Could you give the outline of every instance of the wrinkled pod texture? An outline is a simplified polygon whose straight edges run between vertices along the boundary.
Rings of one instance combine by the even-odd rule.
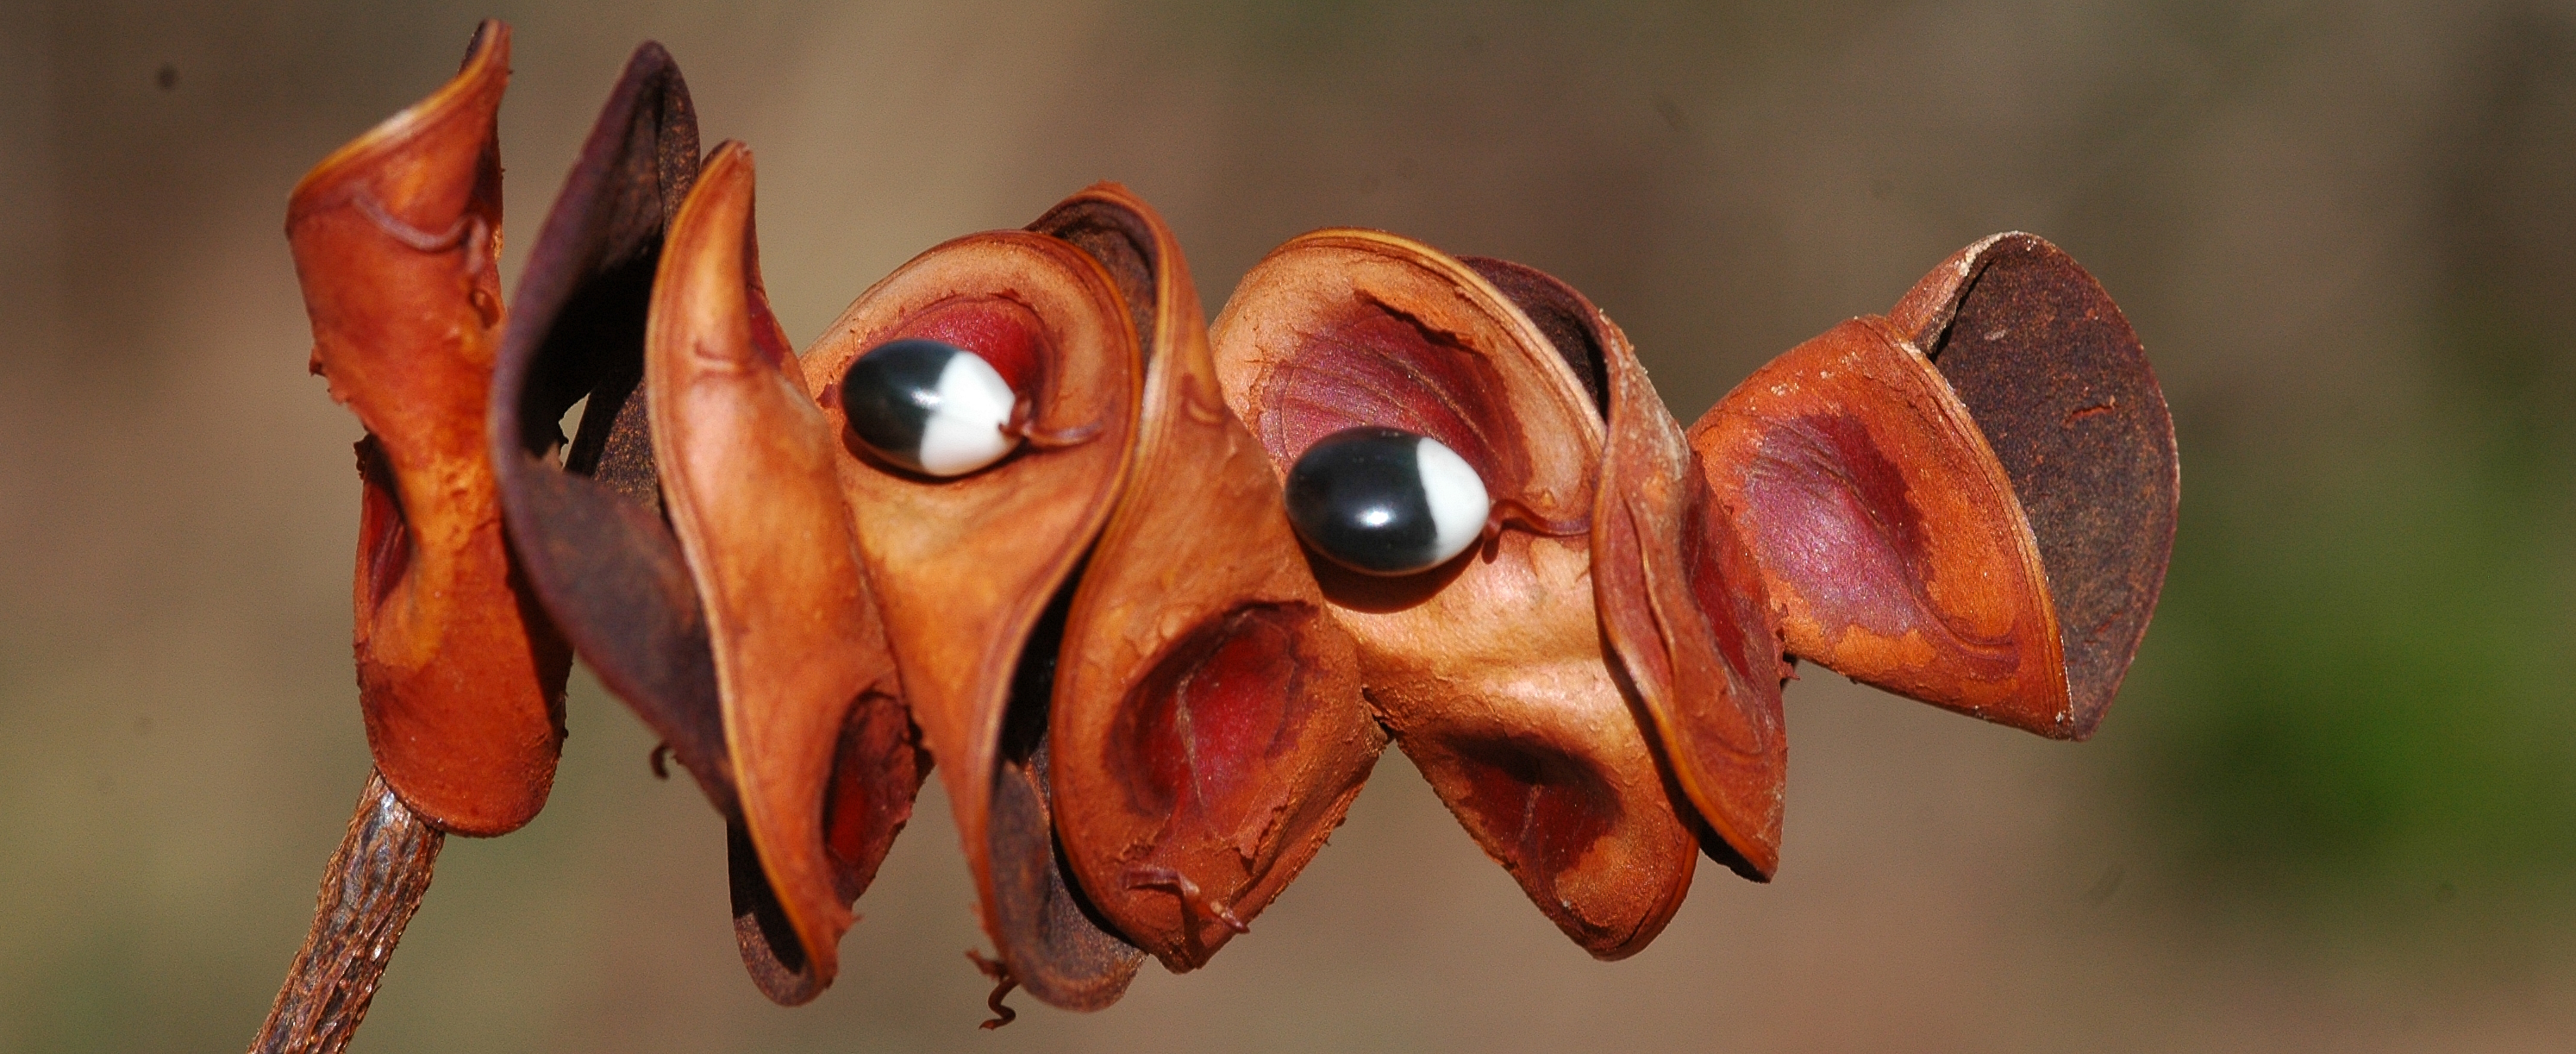
[[[835,413],[847,404],[835,387],[856,355],[895,338],[933,338],[978,353],[1031,405],[1026,447],[996,466],[956,480],[917,476],[848,441],[843,475],[931,751],[945,760],[990,934],[1009,979],[1054,1005],[1088,1010],[1114,1002],[1133,974],[1139,947],[1178,971],[1200,966],[1294,879],[1346,813],[1385,739],[1359,698],[1349,638],[1330,621],[1282,516],[1277,478],[1218,393],[1198,299],[1176,240],[1149,206],[1113,184],[1070,197],[1024,231],[979,235],[931,251],[862,297],[805,358],[809,378]]]
[[[462,70],[440,90],[339,149],[305,176],[290,195],[286,230],[315,337],[310,367],[367,428],[357,452],[363,495],[354,593],[355,648],[363,716],[378,769],[402,801],[445,832],[489,836],[513,830],[534,816],[547,798],[562,737],[562,697],[571,655],[541,610],[520,595],[505,543],[493,469],[483,442],[484,407],[503,321],[497,269],[501,208],[496,116],[508,75],[508,30],[489,21],[477,31]]]
[[[737,937],[755,982],[782,1004],[808,1000],[833,980],[838,939],[937,756],[1005,978],[1062,1007],[1113,1003],[1148,952],[1176,971],[1201,966],[1313,859],[1392,733],[1470,832],[1578,944],[1606,959],[1640,950],[1677,910],[1699,849],[1751,878],[1777,868],[1786,755],[1779,689],[1793,655],[1917,698],[2059,738],[2088,736],[2118,687],[2160,590],[2179,494],[2170,420],[2136,337],[2089,274],[2039,238],[1998,234],[1945,261],[1886,316],[1853,320],[1779,358],[1682,433],[1617,327],[1572,289],[1536,271],[1363,231],[1318,231],[1265,259],[1207,332],[1182,253],[1153,210],[1114,184],[1086,189],[1023,231],[974,235],[934,249],[875,286],[798,363],[760,291],[748,152],[728,143],[701,163],[686,85],[658,45],[637,49],[550,214],[505,326],[497,294],[498,160],[491,129],[506,71],[506,29],[487,23],[450,86],[329,158],[297,188],[288,225],[316,328],[315,368],[367,426],[357,642],[370,739],[400,807],[464,834],[508,831],[541,806],[560,735],[565,638],[663,740],[726,820]],[[1482,542],[1438,569],[1395,580],[1356,575],[1301,552],[1280,508],[1279,475],[1315,439],[1360,424],[1433,436],[1472,464],[1498,502]],[[903,336],[955,343],[993,364],[1023,401],[1019,450],[984,471],[940,481],[877,460],[849,437],[834,386],[857,353]],[[579,434],[566,441],[555,422],[586,399]]]
[[[1025,230],[967,236],[930,249],[863,293],[802,357],[808,390],[817,391],[844,453],[834,460],[912,715],[949,795],[986,930],[999,955],[1004,979],[1059,1007],[1091,1009],[1114,1003],[1132,979],[1142,951],[1099,923],[1061,869],[1048,788],[1048,717],[1078,569],[1110,517],[1135,456],[1143,354],[1135,323],[1116,280],[1097,259],[1067,240]],[[1027,402],[1027,440],[1008,458],[977,472],[947,480],[921,476],[875,458],[846,428],[838,386],[852,359],[881,343],[902,338],[934,339],[977,353]]]
[[[1479,844],[1510,871],[1538,907],[1592,955],[1614,959],[1636,952],[1664,927],[1686,892],[1696,856],[1694,831],[1672,805],[1664,772],[1608,655],[1594,596],[1591,541],[1605,441],[1606,362],[1592,346],[1559,348],[1527,310],[1474,267],[1419,244],[1379,232],[1331,229],[1293,239],[1252,269],[1216,321],[1211,338],[1226,398],[1281,472],[1318,439],[1355,426],[1394,427],[1441,441],[1475,468],[1495,502],[1496,527],[1485,542],[1434,570],[1392,579],[1360,575],[1312,558],[1331,616],[1356,638],[1364,692],[1402,748]],[[1571,306],[1542,275],[1496,266],[1515,287],[1546,288],[1552,322]]]
[[[1787,754],[1779,688],[1795,655],[1910,696],[2061,738],[2089,734],[2136,650],[2169,554],[2177,487],[2169,418],[2137,340],[2093,279],[2052,246],[2024,234],[1990,237],[1941,265],[1886,318],[1850,322],[1766,366],[1685,436],[1655,394],[1623,333],[1576,292],[1540,272],[1495,260],[1460,260],[1376,231],[1324,231],[1292,241],[1254,269],[1218,321],[1214,338],[1228,398],[1283,467],[1319,438],[1361,423],[1432,435],[1463,454],[1522,517],[1517,530],[1498,505],[1493,541],[1445,567],[1399,582],[1340,575],[1317,560],[1335,614],[1361,639],[1366,690],[1405,749],[1477,839],[1573,938],[1604,958],[1635,952],[1663,924],[1686,886],[1689,856],[1667,833],[1670,814],[1711,856],[1754,879],[1777,868]],[[1577,573],[1549,575],[1548,544],[1589,537],[1588,572],[1605,655],[1582,653]],[[1581,722],[1563,681],[1531,689],[1551,624],[1567,669],[1608,674]],[[1563,490],[1589,464],[1589,517],[1573,519]],[[1643,859],[1664,869],[1619,868],[1616,883],[1595,880],[1606,861]],[[1660,768],[1667,808],[1639,773]]]
[[[646,330],[667,248],[701,168],[694,114],[680,71],[658,44],[639,47],[616,84],[530,257],[492,391],[491,437],[512,539],[531,587],[602,682],[643,720],[726,820],[734,928],[747,969],[764,994],[785,1005],[808,1001],[831,982],[850,903],[864,888],[908,813],[923,767],[889,679],[851,673],[869,662],[873,615],[849,596],[865,587],[848,576],[802,575],[776,582],[778,611],[846,628],[853,636],[805,681],[740,648],[743,627],[762,618],[739,602],[743,568],[722,554],[695,562],[665,514],[646,364]],[[785,490],[792,487],[793,407],[741,373],[677,369],[667,381],[688,389],[666,415],[715,439],[689,445],[693,500],[670,516],[704,539],[725,537],[746,499],[703,477],[711,463]],[[699,345],[748,348],[756,333],[757,273],[748,238],[748,163],[700,208],[686,258],[672,257],[667,333],[684,364]],[[737,586],[727,611],[700,596],[700,581]],[[585,398],[578,434],[567,443],[556,421]],[[835,680],[860,679],[871,691],[836,693]],[[782,433],[748,445],[741,433],[761,428]]]
[[[1222,399],[1198,298],[1176,240],[1152,209],[1115,184],[1088,189],[1047,213],[1030,229],[1066,239],[1105,264],[1128,305],[1146,362],[1136,448],[1121,497],[1100,536],[1069,608],[1050,715],[1050,776],[1056,828],[1069,869],[1112,927],[1177,972],[1202,966],[1291,882],[1347,814],[1386,739],[1360,697],[1353,642],[1331,617],[1285,516],[1279,479],[1262,451]]]
[[[1690,430],[1712,491],[1751,543],[1790,653],[1897,693],[2053,738],[2084,739],[2097,727],[2137,649],[2161,587],[2175,529],[2179,482],[2170,415],[2138,339],[2100,285],[2061,250],[2034,236],[2009,232],[1979,241],[1934,269],[1887,315],[1853,319],[1781,356],[1743,382]]]

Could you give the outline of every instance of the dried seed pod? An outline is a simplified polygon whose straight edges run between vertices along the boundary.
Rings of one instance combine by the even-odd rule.
[[[648,42],[635,51],[610,95],[539,235],[519,287],[492,387],[489,440],[512,545],[530,586],[587,664],[670,748],[723,813],[735,808],[703,613],[677,540],[663,522],[642,382],[644,332],[652,287],[668,224],[699,172],[697,126],[684,79],[662,46]],[[584,403],[578,435],[567,445],[557,423],[576,402]]]
[[[752,977],[769,998],[787,1004],[811,999],[831,978],[834,929],[907,813],[919,763],[882,706],[840,707],[859,719],[804,736],[770,761],[760,806],[747,806],[727,721],[763,722],[726,712],[707,614],[682,543],[665,521],[644,383],[646,321],[670,226],[700,171],[696,125],[685,83],[666,51],[650,42],[638,48],[616,84],[547,220],[523,277],[493,385],[491,443],[513,546],[531,588],[606,686],[628,704],[691,774],[728,825],[729,876],[738,943]],[[808,854],[791,891],[776,889],[762,853],[810,851],[809,839],[756,838],[746,819],[755,808],[774,818],[824,803],[835,888],[819,899]],[[827,783],[809,787],[814,752],[841,750]],[[586,399],[578,434],[567,447],[556,422],[575,402]],[[728,252],[719,231],[709,227],[700,251]],[[901,796],[882,789],[909,780]]]
[[[461,72],[439,91],[335,152],[302,179],[290,197],[287,231],[316,338],[310,366],[369,431],[357,448],[364,491],[355,592],[356,656],[368,739],[381,773],[406,804],[444,830],[471,835],[503,834],[533,818],[548,796],[562,736],[562,695],[571,655],[542,612],[516,593],[484,431],[485,402],[502,321],[497,260],[501,206],[496,116],[508,75],[508,30],[496,21],[480,26]]]
[[[848,456],[838,458],[841,480],[915,721],[940,768],[978,891],[983,921],[1013,981],[1055,1006],[1095,1010],[1121,996],[1142,958],[1138,949],[1094,923],[1059,867],[1048,794],[1048,710],[1077,569],[1111,514],[1134,455],[1142,366],[1136,325],[1111,273],[1075,244],[1044,234],[1004,230],[969,236],[934,247],[864,293],[803,356],[808,387],[817,391]],[[1028,437],[1010,456],[976,473],[943,479],[919,475],[877,458],[846,430],[839,386],[852,361],[869,349],[904,338],[934,339],[974,352],[995,368],[1029,406],[1020,426]]]
[[[1791,653],[1901,694],[2052,737],[2082,739],[2095,728],[2127,668],[2160,590],[2174,527],[2178,485],[2170,418],[2137,338],[2100,286],[2060,250],[2031,235],[2004,234],[1978,242],[1935,269],[1902,300],[1894,316],[1853,319],[1773,361],[1720,402],[1690,432],[1713,490],[1751,542]]]
[[[1278,476],[1244,427],[1223,402],[1199,301],[1179,246],[1158,215],[1122,187],[1101,184],[1047,212],[1031,229],[1070,241],[1106,265],[1131,311],[1147,362],[1135,453],[1125,488],[1083,574],[1067,619],[1050,723],[1055,823],[1069,868],[1112,926],[1178,972],[1202,965],[1286,887],[1347,813],[1386,739],[1361,701],[1353,643],[1331,618],[1284,515]]]
[[[1708,825],[1701,842],[1710,855],[1752,878],[1767,880],[1777,868],[1786,776],[1786,740],[1780,688],[1786,675],[1776,621],[1760,592],[1761,580],[1750,549],[1712,496],[1681,428],[1657,394],[1624,333],[1578,292],[1542,272],[1509,262],[1471,257],[1465,261],[1523,309],[1601,402],[1608,425],[1591,530],[1593,583],[1602,627],[1674,773],[1677,803]]]
[[[2106,291],[2072,257],[2035,235],[2009,231],[1962,249],[1916,285],[1889,315],[1899,334],[1931,360],[2000,460],[2035,538],[2059,625],[2072,711],[2071,739],[2089,736],[2115,696],[2159,600],[2178,519],[2179,465],[2171,416],[2142,344]]]
[[[1380,579],[1311,560],[1334,617],[1358,640],[1363,685],[1397,741],[1481,846],[1513,874],[1540,909],[1594,956],[1617,959],[1644,947],[1677,909],[1694,867],[1693,835],[1671,805],[1657,761],[1606,656],[1591,578],[1595,478],[1603,455],[1602,374],[1594,362],[1570,363],[1528,313],[1473,268],[1423,245],[1378,232],[1332,229],[1295,238],[1253,268],[1217,320],[1211,339],[1227,399],[1281,471],[1318,439],[1353,426],[1385,426],[1435,438],[1473,465],[1495,502],[1499,533],[1461,558],[1419,575]]]
[[[741,934],[747,961],[763,989],[786,1004],[810,999],[836,976],[838,940],[854,921],[849,906],[872,880],[925,775],[835,475],[834,434],[807,391],[785,334],[769,310],[757,267],[751,154],[735,142],[714,151],[671,225],[657,275],[645,343],[651,438],[670,518],[704,603],[740,816],[728,818],[751,843],[783,919],[760,913],[736,921],[764,932]]]

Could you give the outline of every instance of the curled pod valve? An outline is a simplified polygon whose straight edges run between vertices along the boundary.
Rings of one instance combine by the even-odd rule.
[[[379,769],[402,801],[443,830],[472,835],[504,834],[536,815],[548,795],[562,736],[562,697],[571,655],[540,609],[517,594],[499,520],[496,482],[483,440],[485,403],[503,320],[497,268],[501,206],[496,116],[508,75],[508,30],[496,21],[480,28],[461,72],[436,93],[335,152],[303,178],[290,197],[287,230],[315,337],[311,366],[368,429],[357,450],[364,492],[355,590],[357,666],[368,739]]]
[[[651,436],[669,514],[705,610],[738,815],[728,817],[737,842],[748,841],[775,911],[737,914],[738,939],[757,980],[784,1003],[810,998],[835,978],[838,940],[854,921],[849,907],[872,880],[924,777],[895,669],[834,472],[835,436],[811,397],[760,283],[753,226],[753,160],[738,143],[716,149],[673,221],[656,279],[645,345]]]
[[[841,413],[849,438],[843,473],[927,738],[944,763],[1005,976],[1055,1006],[1094,1010],[1120,996],[1143,949],[1176,971],[1200,966],[1277,896],[1340,822],[1385,740],[1359,698],[1350,640],[1331,621],[1281,512],[1277,476],[1221,398],[1186,260],[1160,218],[1121,187],[1101,184],[1068,199],[1024,231],[980,235],[933,250],[866,294],[807,356],[808,376],[841,382],[827,404]],[[934,438],[945,425],[982,440],[999,431],[1003,457],[942,472]],[[959,406],[981,411],[943,422]]]
[[[1130,481],[1102,533],[1071,604],[1049,723],[1056,825],[1068,866],[1113,927],[1176,971],[1197,968],[1251,923],[1321,849],[1356,797],[1386,740],[1361,699],[1353,643],[1332,618],[1284,515],[1279,479],[1259,446],[1223,400],[1196,291],[1178,243],[1156,213],[1120,186],[1091,187],[1052,210],[1032,227],[1071,242],[1105,264],[1127,303],[1148,360]]]
[[[764,994],[781,1003],[805,1002],[831,982],[839,928],[908,810],[922,764],[885,689],[883,645],[869,651],[870,613],[852,598],[852,575],[801,574],[831,557],[795,549],[796,541],[828,542],[839,508],[830,478],[806,472],[798,492],[796,391],[779,392],[792,379],[746,349],[785,348],[761,304],[749,231],[749,158],[735,155],[703,201],[689,197],[701,174],[696,123],[685,84],[667,52],[649,42],[636,50],[602,110],[530,256],[491,390],[491,443],[512,543],[536,594],[601,681],[642,719],[725,819],[735,933],[747,967]],[[800,615],[816,621],[784,627],[792,640],[836,640],[782,676],[773,657],[745,644],[746,627]],[[647,376],[647,329],[663,269],[662,385],[676,390],[660,411],[676,440],[658,436]],[[751,518],[778,530],[741,540],[746,500],[761,507]],[[556,421],[584,399],[578,434],[567,444]],[[742,603],[744,582],[773,591],[764,605]],[[819,420],[802,421],[806,441],[829,443]],[[674,478],[664,480],[655,447],[667,445]],[[665,520],[664,485],[676,491]]]
[[[1431,569],[1403,575],[1355,574],[1330,557],[1313,561],[1331,616],[1357,640],[1362,683],[1396,741],[1488,854],[1505,865],[1544,914],[1593,955],[1617,959],[1644,947],[1669,919],[1687,890],[1695,859],[1693,833],[1669,802],[1657,762],[1606,657],[1591,586],[1590,541],[1604,428],[1595,363],[1571,361],[1511,297],[1468,265],[1421,244],[1377,232],[1334,229],[1301,236],[1275,251],[1246,277],[1214,325],[1212,341],[1227,400],[1275,465],[1288,473],[1332,438],[1354,428],[1382,428],[1431,438],[1465,462],[1493,501],[1477,546]]]
[[[1054,1006],[1103,1007],[1123,993],[1142,957],[1134,946],[1097,925],[1058,866],[1046,781],[1046,719],[1074,574],[1112,512],[1133,455],[1142,362],[1137,335],[1117,286],[1096,260],[1069,242],[1042,234],[1007,230],[959,238],[922,254],[861,295],[804,355],[802,367],[842,445],[836,471],[915,720],[947,790],[977,889],[984,924],[1011,979]],[[923,474],[865,440],[849,418],[883,393],[844,390],[862,354],[907,340],[937,341],[989,363],[1029,407],[1022,428],[1036,440],[978,470],[945,479]]]
[[[2084,739],[2097,726],[2136,650],[2161,588],[2175,525],[2178,479],[2170,416],[2137,337],[2095,280],[2060,250],[2029,234],[2001,234],[1974,244],[1933,270],[1887,315],[1850,320],[1772,361],[1712,409],[1689,433],[1713,490],[1749,539],[1791,653],[1895,692],[2054,738]]]
[[[1465,262],[1523,310],[1599,401],[1606,427],[1590,534],[1594,599],[1605,639],[1654,743],[1673,774],[1673,806],[1692,826],[1705,853],[1749,878],[1766,881],[1778,867],[1787,764],[1781,685],[1788,671],[1750,548],[1713,498],[1681,430],[1654,389],[1625,334],[1581,294],[1543,272],[1504,261],[1469,257]]]

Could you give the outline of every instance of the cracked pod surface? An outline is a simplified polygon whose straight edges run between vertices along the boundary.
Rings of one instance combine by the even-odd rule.
[[[1266,456],[1223,401],[1198,297],[1178,244],[1153,210],[1120,186],[1090,187],[1045,215],[1030,228],[1071,241],[1107,266],[1133,315],[1147,367],[1130,481],[1101,536],[1069,609],[1050,722],[1054,816],[1066,861],[1086,894],[1115,928],[1177,972],[1199,967],[1282,891],[1346,815],[1386,740],[1360,698],[1353,643],[1329,616],[1284,512],[1279,481]]]
[[[1112,512],[1133,455],[1142,373],[1138,334],[1115,280],[1092,256],[1061,238],[1023,231],[997,231],[952,240],[917,257],[861,295],[802,357],[808,388],[817,392],[844,449],[836,464],[913,716],[949,795],[978,896],[982,922],[1014,981],[1058,1008],[1097,1010],[1124,994],[1143,953],[1095,921],[1060,867],[1049,802],[1047,728],[1058,653],[1077,569]],[[902,338],[934,339],[973,352],[990,364],[1026,404],[1027,439],[1013,454],[979,471],[945,480],[909,472],[871,455],[846,427],[839,384],[855,358],[873,347]]]
[[[2095,280],[2058,249],[2031,235],[2003,234],[1981,241],[1944,262],[1904,297],[1893,315],[1852,319],[1774,360],[1723,399],[1690,432],[1712,487],[1752,542],[1791,653],[1900,694],[2055,738],[2085,739],[2099,723],[2145,630],[2169,559],[2179,485],[2170,418],[2138,339]]]
[[[782,1003],[803,1002],[831,983],[837,971],[837,942],[854,921],[850,906],[872,881],[925,775],[834,470],[834,433],[809,394],[786,336],[767,306],[757,263],[751,154],[738,143],[716,149],[671,224],[654,287],[644,347],[651,437],[669,516],[704,604],[739,815],[728,817],[736,841],[750,841],[775,908],[736,918],[745,960],[763,989]]]
[[[1603,408],[1607,424],[1591,532],[1593,585],[1603,629],[1674,775],[1676,806],[1686,803],[1717,840],[1702,842],[1710,855],[1752,878],[1767,880],[1777,869],[1786,780],[1786,739],[1780,687],[1788,672],[1751,550],[1709,491],[1683,430],[1657,394],[1623,331],[1579,292],[1540,271],[1504,261],[1470,257],[1464,261],[1513,300],[1537,324]]]
[[[339,149],[301,179],[290,197],[286,229],[315,337],[311,367],[368,430],[357,449],[363,493],[354,599],[355,647],[365,727],[378,768],[404,803],[446,832],[487,836],[514,830],[538,813],[549,792],[562,737],[562,696],[571,654],[542,612],[515,589],[493,472],[483,441],[485,401],[503,321],[497,267],[501,205],[496,116],[508,75],[509,30],[496,21],[479,26],[461,71],[440,90]]]
[[[1402,578],[1371,578],[1310,558],[1334,616],[1358,641],[1364,690],[1402,748],[1484,850],[1505,866],[1541,910],[1588,952],[1605,959],[1633,954],[1662,929],[1686,892],[1695,861],[1694,836],[1673,808],[1645,734],[1606,657],[1590,576],[1594,478],[1606,435],[1594,394],[1529,315],[1470,266],[1412,241],[1374,231],[1326,230],[1294,238],[1252,269],[1218,318],[1211,338],[1227,400],[1281,471],[1317,440],[1352,426],[1381,425],[1432,437],[1474,467],[1510,527],[1439,568]]]

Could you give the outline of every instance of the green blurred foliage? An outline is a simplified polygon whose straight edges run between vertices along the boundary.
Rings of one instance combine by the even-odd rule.
[[[2159,830],[2151,842],[2184,857],[2202,882],[2327,901],[2416,896],[2447,881],[2576,877],[2576,719],[2565,703],[2576,665],[2576,605],[2569,604],[2570,526],[2563,512],[2533,514],[2527,452],[2492,441],[2503,427],[2461,417],[2442,444],[2387,443],[2306,494],[2286,494],[2270,480],[2223,463],[2189,477],[2183,529],[2157,627],[2163,662],[2141,672],[2153,701],[2122,714],[2142,725],[2148,743],[2136,790]]]
[[[2388,917],[2388,902],[2451,897],[2465,884],[2567,893],[2576,881],[2576,547],[2576,330],[2565,308],[2576,264],[2567,236],[2576,217],[2576,34],[2565,20],[2522,9],[2499,17],[2468,75],[2451,85],[2426,172],[2432,183],[2421,223],[2430,295],[2400,359],[2416,376],[2387,379],[2416,393],[2388,418],[2347,424],[2326,451],[2270,450],[2206,416],[2207,435],[2186,435],[2184,519],[2157,633],[2161,659],[2140,669],[2150,700],[2123,714],[2145,726],[2132,777],[2154,837],[2205,890],[2244,893],[2338,927]]]

